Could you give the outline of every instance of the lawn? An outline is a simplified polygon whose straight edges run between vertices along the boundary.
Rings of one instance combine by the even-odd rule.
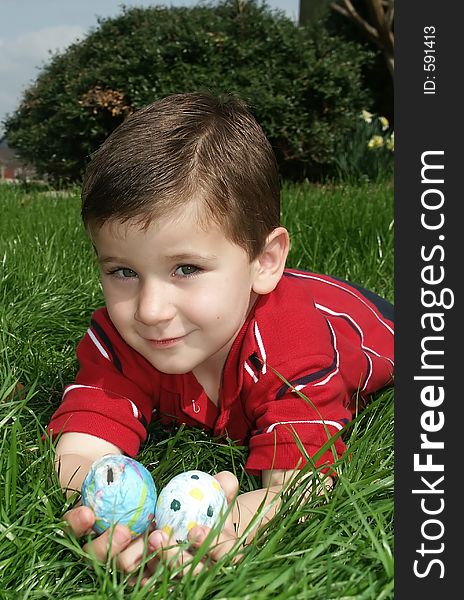
[[[0,599],[152,599],[178,598],[183,600],[224,599],[380,599],[393,597],[393,390],[383,391],[352,423],[346,432],[348,451],[338,464],[340,476],[333,491],[327,496],[313,496],[302,502],[305,483],[298,479],[283,496],[281,510],[259,533],[236,566],[227,558],[197,576],[179,579],[161,567],[153,576],[153,588],[144,587],[115,571],[111,560],[101,566],[83,558],[81,543],[63,532],[62,515],[69,506],[60,490],[53,472],[53,449],[40,438],[50,416],[59,403],[63,386],[72,381],[76,369],[75,346],[87,328],[90,313],[103,303],[92,250],[80,224],[78,191],[65,198],[38,190],[2,185],[0,189],[0,256],[2,260],[0,330]],[[362,184],[356,185],[283,185],[282,220],[293,238],[288,266],[330,274],[351,280],[393,300],[393,184]],[[150,469],[159,487],[175,474],[195,467],[210,472],[226,469],[235,471],[244,492],[258,487],[259,481],[243,470],[247,449],[233,444],[219,444],[200,431],[182,428],[170,436],[155,425],[138,458]],[[25,386],[21,393],[14,392],[18,381]]]

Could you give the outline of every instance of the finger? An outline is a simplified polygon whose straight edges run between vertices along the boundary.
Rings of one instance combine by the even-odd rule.
[[[148,568],[145,568],[142,572],[135,575],[128,580],[128,585],[133,588],[138,585],[141,587],[145,586],[149,580],[152,574]]]
[[[225,493],[228,505],[227,515],[225,520],[222,524],[224,529],[228,527],[234,530],[235,534],[238,530],[240,517],[238,506],[235,501],[237,497],[239,489],[239,483],[237,477],[232,473],[228,471],[223,471],[218,473],[214,476]]]
[[[125,549],[116,555],[116,565],[118,570],[127,573],[131,573],[142,566],[146,571],[148,563],[146,560],[149,555],[150,554],[146,544],[146,536],[140,536],[131,541],[131,542]]]
[[[208,550],[208,558],[209,558],[216,562],[225,556],[225,555],[230,553],[232,561],[235,562],[241,558],[241,554],[235,551],[232,555],[232,549],[236,546],[237,538],[234,530],[230,528],[226,527],[218,534]],[[194,548],[198,548],[206,539],[211,530],[207,527],[198,527],[191,528],[188,538]]]
[[[214,478],[218,481],[226,496],[228,504],[234,499],[238,492],[239,488],[239,483],[237,477],[232,473],[228,471],[223,471],[214,475]]]
[[[152,572],[160,561],[173,570],[179,569],[178,576],[184,576],[192,567],[191,563],[194,558],[192,554],[179,545],[163,531],[158,530],[149,535],[148,541],[149,552],[156,554],[149,564],[149,567]],[[202,570],[204,564],[197,564],[193,569],[193,574],[196,575]]]
[[[118,524],[112,529],[107,529],[103,534],[88,542],[83,546],[83,550],[100,562],[104,562],[109,558],[116,556],[124,550],[131,542],[131,535],[129,529],[123,525]]]
[[[63,517],[67,524],[67,528],[78,538],[91,533],[95,520],[95,516],[92,510],[85,506],[80,506],[65,513]]]

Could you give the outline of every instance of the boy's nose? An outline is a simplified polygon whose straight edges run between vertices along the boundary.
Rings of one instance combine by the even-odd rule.
[[[139,293],[136,311],[134,317],[138,321],[147,325],[155,325],[162,321],[167,321],[173,318],[175,314],[175,308],[172,302],[171,294],[169,292],[169,286],[164,286],[160,284],[155,284],[150,282],[142,285]]]

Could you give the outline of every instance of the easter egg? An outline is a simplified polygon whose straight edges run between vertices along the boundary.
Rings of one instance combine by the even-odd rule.
[[[185,541],[190,530],[197,525],[204,525],[212,528],[227,509],[227,502],[224,492],[215,478],[204,472],[196,470],[192,470],[182,473],[172,478],[159,494],[155,512],[156,528],[164,531],[178,542]]]
[[[114,524],[119,523],[128,527],[134,537],[144,532],[152,521],[154,517],[157,498],[157,492],[155,484],[151,475],[145,467],[137,461],[129,457],[121,455],[107,455],[93,463],[82,485],[82,503],[92,509],[96,516],[96,520],[93,528],[99,535]]]

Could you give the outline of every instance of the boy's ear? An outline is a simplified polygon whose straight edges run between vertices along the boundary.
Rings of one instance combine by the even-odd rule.
[[[282,275],[285,266],[290,244],[288,231],[283,227],[277,227],[267,236],[266,244],[262,252],[255,260],[255,264],[256,270],[252,289],[256,293],[261,295],[269,293],[274,290]]]

